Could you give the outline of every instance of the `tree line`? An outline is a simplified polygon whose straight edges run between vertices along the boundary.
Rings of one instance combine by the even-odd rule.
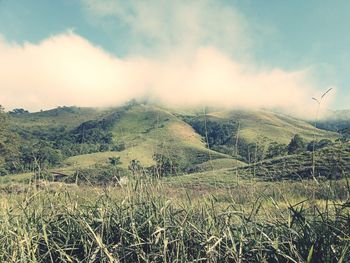
[[[27,112],[17,110],[6,113],[3,107],[0,107],[0,175],[6,175],[4,174],[32,171],[39,167],[50,167],[59,165],[65,159],[71,156],[98,152],[111,151],[121,151],[125,149],[125,145],[121,142],[116,142],[113,138],[111,131],[116,119],[120,117],[119,112],[100,120],[84,122],[74,129],[68,129],[65,127],[49,127],[37,126],[22,128],[12,125],[10,118],[15,114],[23,114]]]

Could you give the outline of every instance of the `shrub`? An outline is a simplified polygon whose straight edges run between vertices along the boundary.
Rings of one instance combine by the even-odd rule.
[[[287,149],[289,154],[294,154],[302,151],[306,148],[306,144],[304,140],[300,135],[296,134],[291,140],[289,144]]]
[[[117,166],[111,165],[106,166],[98,166],[90,168],[81,169],[77,171],[72,175],[63,179],[67,183],[74,183],[90,185],[104,186],[111,185],[111,186],[117,184],[121,177],[129,175],[128,174],[127,170],[124,169]]]
[[[153,159],[156,163],[156,165],[150,168],[150,169],[155,176],[165,176],[175,174],[177,173],[179,169],[179,165],[175,158],[171,158],[162,154],[158,153],[157,153],[153,155]]]
[[[116,144],[111,147],[111,150],[114,151],[119,152],[125,150],[126,148],[124,143],[119,143],[121,144]]]

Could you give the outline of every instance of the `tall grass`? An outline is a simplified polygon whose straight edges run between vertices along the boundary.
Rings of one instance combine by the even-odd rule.
[[[317,98],[313,97],[312,99],[317,103],[317,107],[315,116],[314,125],[315,129],[313,133],[313,137],[312,152],[312,175],[313,179],[317,182],[316,176],[315,173],[316,166],[315,153],[316,135],[317,123],[319,116],[319,114],[321,107],[322,102],[325,97],[332,89],[333,88],[329,88],[327,91],[322,94],[320,98]]]
[[[305,200],[295,204],[285,198],[283,209],[272,195],[267,195],[275,209],[267,212],[262,201],[262,196],[251,202],[253,205],[248,209],[244,209],[228,197],[223,203],[213,194],[207,195],[198,202],[191,197],[191,192],[180,198],[174,198],[175,188],[170,197],[164,193],[164,185],[157,180],[131,180],[126,188],[107,188],[75,187],[59,189],[57,184],[48,185],[41,188],[28,188],[24,195],[3,195],[0,211],[0,262],[7,262],[350,262],[350,203],[348,198],[341,201],[329,201],[326,189],[322,205]]]

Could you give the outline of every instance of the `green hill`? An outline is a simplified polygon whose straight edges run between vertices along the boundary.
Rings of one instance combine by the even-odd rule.
[[[230,188],[236,188],[236,191],[243,191],[246,195],[254,192],[256,184],[264,185],[263,190],[263,195],[270,191],[274,196],[276,190],[275,186],[282,185],[285,187],[283,194],[289,191],[293,192],[293,184],[298,183],[303,186],[297,191],[302,192],[309,188],[311,191],[315,191],[315,186],[310,187],[305,179],[310,179],[312,183],[312,156],[310,152],[280,157],[264,161],[253,164],[231,169],[224,169],[213,171],[200,172],[182,176],[166,178],[166,182],[177,187],[201,190],[207,189]],[[315,176],[318,182],[316,185],[320,185],[324,179],[335,179],[344,178],[341,180],[333,180],[331,184],[333,186],[339,183],[338,193],[344,190],[347,197],[347,184],[350,168],[350,142],[346,143],[337,143],[332,146],[323,149],[316,152],[315,157]],[[250,186],[249,190],[236,185],[243,182]],[[326,182],[326,187],[327,189],[331,186]],[[274,185],[270,185],[272,180]],[[323,196],[320,192],[318,196]]]
[[[27,113],[15,115],[11,115],[11,119],[13,124],[19,126],[23,128],[30,128],[34,126],[45,127],[59,127],[63,126],[68,128],[72,128],[76,127],[82,123],[91,120],[101,118],[107,114],[110,111],[106,109],[87,108],[81,107],[60,107],[54,109],[32,113]]]
[[[135,105],[120,114],[120,118],[116,119],[111,130],[114,142],[123,142],[125,149],[119,152],[111,152],[97,153],[72,157],[67,160],[68,163],[74,163],[86,165],[90,165],[107,161],[109,157],[114,156],[120,157],[124,166],[127,166],[131,160],[136,159],[140,161],[144,166],[149,166],[153,164],[153,154],[160,153],[177,161],[182,167],[189,167],[212,159],[225,158],[232,158],[224,154],[207,149],[200,135],[195,132],[192,127],[170,112],[155,106],[147,105]]]
[[[267,180],[292,179],[299,179],[312,178],[312,174],[313,168],[312,163],[312,152],[303,152],[299,154],[276,158],[237,168],[239,174],[244,177],[258,177]],[[349,175],[350,167],[350,142],[346,142],[342,143],[337,143],[317,151],[314,154],[314,160],[315,177],[321,177],[331,179],[342,178]],[[231,171],[236,173],[236,169]]]
[[[264,110],[255,111],[251,110],[235,110],[233,111],[213,111],[206,114],[195,114],[182,116],[183,120],[191,125],[206,141],[210,149],[227,154],[247,163],[250,163],[280,155],[286,151],[288,145],[293,137],[297,134],[307,143],[313,140],[319,141],[323,139],[327,139],[333,141],[339,137],[338,133],[317,129],[305,121],[288,116]]]
[[[284,115],[264,110],[256,111],[239,110],[229,111],[211,111],[205,115],[193,109],[169,109],[153,104],[142,104],[134,102],[121,107],[102,109],[71,107],[65,107],[34,113],[25,113],[11,116],[11,122],[21,135],[32,140],[42,139],[51,140],[52,147],[59,147],[67,141],[74,141],[75,145],[64,147],[74,149],[69,158],[64,161],[65,169],[76,169],[80,167],[88,167],[96,164],[108,162],[110,157],[120,157],[123,167],[127,168],[130,161],[137,159],[145,168],[154,164],[153,154],[161,154],[169,158],[178,164],[182,171],[192,172],[231,168],[244,165],[248,158],[243,156],[245,150],[255,144],[264,143],[264,150],[273,142],[287,145],[294,135],[298,134],[307,140],[326,138],[333,140],[339,137],[337,133],[316,129],[307,122]]]
[[[208,115],[225,120],[234,120],[240,123],[239,138],[243,139],[249,142],[254,142],[264,138],[268,140],[284,144],[288,144],[293,136],[296,134],[300,135],[305,139],[309,141],[313,140],[315,135],[317,139],[327,138],[328,139],[335,139],[339,137],[338,133],[317,129],[308,122],[285,115],[264,110],[254,110],[249,111],[243,110],[237,110],[235,111],[224,111],[211,113]]]

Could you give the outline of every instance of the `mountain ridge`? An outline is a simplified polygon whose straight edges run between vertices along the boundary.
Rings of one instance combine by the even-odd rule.
[[[264,143],[267,147],[271,143],[287,144],[295,134],[299,134],[307,141],[326,138],[334,140],[338,138],[337,133],[316,129],[310,124],[305,121],[282,114],[266,110],[222,110],[212,109],[207,113],[193,110],[165,108],[159,105],[146,103],[146,104],[133,102],[124,106],[104,109],[73,107],[61,107],[45,111],[11,116],[12,124],[25,130],[35,127],[40,130],[44,127],[53,128],[63,127],[68,131],[80,128],[84,134],[84,130],[93,125],[107,124],[106,133],[110,134],[112,142],[118,144],[122,143],[124,148],[116,152],[112,151],[96,152],[70,157],[65,161],[66,165],[79,163],[83,166],[88,166],[108,161],[108,158],[116,156],[120,158],[125,169],[130,161],[136,159],[146,166],[154,164],[154,154],[160,153],[178,161],[184,167],[191,169],[225,168],[244,164],[243,159],[237,156],[236,139],[240,144],[248,145]],[[214,136],[218,136],[217,130],[226,128],[226,133],[219,133],[219,142],[215,141],[218,145],[210,146],[211,134],[207,134],[207,129],[212,129]],[[198,132],[192,121],[194,121],[202,127],[202,133]],[[210,162],[220,158],[222,161]]]

